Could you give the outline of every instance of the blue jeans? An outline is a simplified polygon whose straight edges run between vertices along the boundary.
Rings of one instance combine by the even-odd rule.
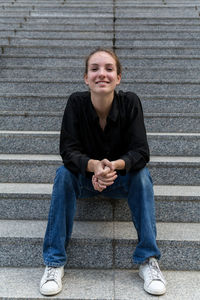
[[[71,236],[73,226],[73,222],[76,210],[76,198],[87,198],[95,196],[99,194],[112,198],[126,198],[131,211],[133,223],[134,223],[138,236],[138,243],[133,255],[133,261],[138,264],[142,263],[148,258],[152,256],[160,258],[160,252],[156,243],[156,227],[155,218],[154,199],[152,179],[148,170],[146,167],[139,171],[130,172],[124,176],[119,175],[113,184],[100,193],[100,192],[94,190],[91,180],[81,175],[75,175],[69,171],[66,167],[62,166],[57,170],[53,188],[51,204],[49,214],[47,227],[44,240],[43,251],[44,263],[48,266],[64,266],[67,260],[66,251],[66,247]]]

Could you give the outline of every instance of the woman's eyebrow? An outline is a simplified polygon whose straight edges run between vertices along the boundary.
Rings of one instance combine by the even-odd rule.
[[[115,64],[110,63],[108,63],[104,65],[108,66],[113,66]],[[90,65],[94,66],[98,66],[100,64],[97,63],[93,63]]]

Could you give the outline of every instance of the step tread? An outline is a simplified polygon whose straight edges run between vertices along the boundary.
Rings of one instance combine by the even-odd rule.
[[[2,135],[23,136],[30,135],[30,136],[34,135],[41,136],[44,138],[46,137],[44,136],[58,136],[60,135],[60,131],[18,131],[0,130],[0,135],[4,136]],[[174,132],[170,133],[154,132],[147,132],[148,137],[149,136],[153,136],[158,137],[158,136],[163,137],[200,137],[200,133],[182,133]]]
[[[156,298],[147,294],[143,289],[143,282],[138,275],[138,271],[134,270],[120,270],[116,269],[106,270],[76,269],[66,269],[63,281],[63,290],[60,294],[56,295],[56,299],[66,299],[74,300],[80,299],[84,300],[93,299],[116,300],[133,299],[134,294],[134,299],[151,300]],[[39,294],[39,283],[44,271],[44,268],[0,268],[1,286],[0,297],[7,299],[16,299],[20,300],[35,299],[39,300],[48,298]],[[184,300],[195,300],[200,298],[199,282],[200,280],[200,272],[194,271],[162,271],[168,283],[168,290],[166,294],[162,296],[163,300],[179,299]],[[174,281],[176,284],[176,290],[174,287]],[[177,288],[179,286],[182,288]]]
[[[0,195],[10,194],[33,195],[51,195],[52,189],[53,184],[29,183],[0,183]],[[189,197],[200,197],[200,186],[196,186],[188,185],[184,186],[180,185],[176,185],[172,186],[168,185],[154,185],[154,190],[155,196],[175,196],[182,197],[180,196]]]
[[[122,241],[137,239],[137,234],[132,222],[123,222],[111,221],[107,222],[99,221],[75,221],[74,224],[72,238],[75,239],[87,239],[92,240],[107,239],[124,240]],[[35,238],[33,239],[41,238],[43,239],[46,227],[47,221],[17,220],[0,220],[0,238]],[[200,223],[167,223],[157,222],[157,241],[191,241],[200,242]]]
[[[3,160],[18,161],[61,161],[61,159],[60,155],[53,155],[43,154],[45,155],[39,154],[0,154],[0,160],[5,161]],[[200,163],[200,157],[196,157],[174,156],[151,156],[151,162],[159,162],[178,163]]]

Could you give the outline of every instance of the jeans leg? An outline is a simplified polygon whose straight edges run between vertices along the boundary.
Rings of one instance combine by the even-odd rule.
[[[161,255],[156,242],[156,226],[155,215],[154,196],[152,180],[148,168],[144,168],[137,172],[133,172],[129,173],[128,203],[131,211],[132,217],[133,222],[137,231],[138,237],[138,242],[137,246],[133,255],[133,261],[136,263],[141,263],[145,261],[148,257],[154,256],[159,259]]]
[[[76,199],[80,193],[78,178],[73,174],[66,168],[63,166],[57,170],[54,182],[51,204],[49,214],[47,227],[44,240],[43,249],[43,256],[45,265],[58,267],[63,266],[66,262],[66,247],[71,235],[72,231],[74,217],[76,210]]]

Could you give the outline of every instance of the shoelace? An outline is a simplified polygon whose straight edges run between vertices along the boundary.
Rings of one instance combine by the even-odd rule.
[[[56,268],[50,267],[48,267],[47,271],[47,275],[46,279],[47,281],[54,280],[56,281],[57,277],[57,272]]]
[[[150,275],[152,280],[159,280],[163,281],[163,278],[162,278],[160,270],[156,262],[154,261],[150,261],[149,263],[149,267]]]

